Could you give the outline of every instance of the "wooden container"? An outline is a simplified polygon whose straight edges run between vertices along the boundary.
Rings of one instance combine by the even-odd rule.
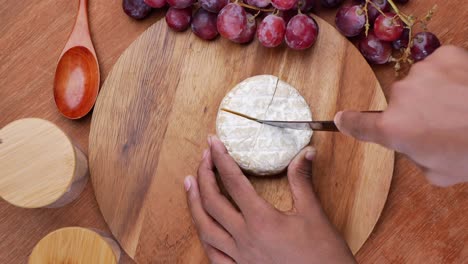
[[[66,134],[54,124],[48,121],[36,118],[27,118],[14,121],[0,129],[0,197],[16,206],[25,208],[60,207],[74,200],[82,191],[88,181],[88,168],[87,159],[83,152],[74,145]]]
[[[98,230],[76,227],[66,227],[52,232],[40,240],[34,248],[29,258],[29,264],[67,263],[98,264],[114,264],[119,262],[121,251],[117,243],[109,236]]]

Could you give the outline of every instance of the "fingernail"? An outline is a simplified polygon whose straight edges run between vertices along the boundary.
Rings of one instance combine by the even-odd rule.
[[[210,150],[206,149],[203,151],[202,160],[204,160],[207,156],[209,151]]]
[[[343,114],[343,111],[340,111],[335,115],[334,120],[335,124],[338,124],[340,122],[342,114]]]
[[[211,139],[212,135],[209,135],[208,138],[208,143],[210,147],[212,144],[212,137]]]
[[[316,151],[314,150],[310,150],[306,152],[305,155],[305,159],[306,159],[310,161],[311,161],[315,158],[316,154]]]
[[[193,176],[187,176],[186,178],[185,176],[184,183],[184,187],[186,192],[188,192],[190,189],[192,184],[191,177]]]

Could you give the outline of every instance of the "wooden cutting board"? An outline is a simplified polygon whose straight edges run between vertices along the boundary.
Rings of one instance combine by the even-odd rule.
[[[298,89],[310,105],[315,119],[331,119],[339,109],[383,109],[387,105],[379,84],[369,66],[356,49],[330,25],[316,17],[320,29],[318,41],[312,49],[299,52],[282,47],[274,49],[264,48],[256,41],[248,45],[238,45],[222,39],[212,42],[202,41],[190,32],[178,33],[169,30],[164,21],[156,22],[124,52],[109,75],[102,88],[95,107],[91,127],[89,151],[92,182],[101,211],[111,230],[125,251],[139,263],[207,263],[197,237],[186,203],[183,180],[186,175],[195,174],[203,149],[207,147],[206,136],[215,132],[215,119],[219,104],[227,92],[243,79],[260,74],[270,74],[278,76]],[[314,166],[314,185],[326,213],[345,238],[354,253],[361,247],[375,226],[386,200],[393,172],[394,153],[374,144],[361,143],[338,133],[315,132],[311,144],[318,148],[318,156]],[[279,209],[286,210],[293,206],[286,177],[273,178],[251,178],[256,190]]]

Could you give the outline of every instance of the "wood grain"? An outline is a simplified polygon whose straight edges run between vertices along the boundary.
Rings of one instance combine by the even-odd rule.
[[[21,117],[40,117],[54,122],[69,135],[82,150],[87,153],[90,116],[78,121],[71,121],[62,117],[55,107],[52,90],[56,63],[72,28],[78,5],[76,1],[61,1],[45,0],[33,2],[0,0],[0,81],[0,128]],[[468,189],[465,184],[447,188],[432,187],[424,179],[421,172],[403,155],[397,155],[393,180],[387,202],[376,228],[356,256],[359,263],[462,263],[467,259],[468,223]],[[109,231],[99,211],[92,187],[89,183],[80,197],[69,205],[56,209],[24,210],[0,200],[0,263],[26,263],[31,250],[39,240],[53,230],[67,226],[84,226]],[[90,0],[90,27],[101,68],[102,80],[106,78],[110,70],[121,54],[142,32],[161,16],[163,12],[154,12],[149,19],[137,22],[130,19],[121,11],[121,0],[98,1]],[[465,0],[455,0],[449,1],[437,0],[417,1],[413,0],[401,8],[404,12],[420,15],[437,3],[438,9],[429,29],[438,35],[444,44],[452,44],[468,48],[468,7]],[[390,94],[392,84],[396,79],[390,66],[374,66],[374,70],[386,95]],[[334,23],[335,9],[318,9],[318,15],[330,23]],[[134,263],[127,255],[123,253],[121,263]],[[212,46],[208,42],[206,49]]]
[[[195,174],[203,148],[207,148],[206,135],[215,132],[215,121],[220,102],[227,92],[244,79],[258,74],[273,74],[297,88],[309,104],[316,119],[330,119],[339,110],[354,107],[362,110],[386,108],[385,98],[378,82],[362,56],[342,35],[326,22],[317,17],[321,33],[315,46],[306,52],[296,52],[285,48],[265,49],[257,42],[244,47],[222,40],[209,45],[192,34],[173,34],[162,21],[153,25],[125,51],[114,67],[103,86],[93,114],[90,138],[90,168],[97,199],[104,217],[123,248],[140,263],[198,263],[204,256],[191,223],[182,183],[185,175]],[[392,152],[374,144],[359,143],[342,135],[331,133],[315,133],[312,143],[319,152],[314,168],[314,185],[328,216],[343,234],[353,252],[357,252],[369,235],[377,221],[386,199],[393,171],[394,156]],[[251,181],[259,194],[280,210],[289,210],[293,204],[286,177],[268,178],[251,177]],[[165,50],[153,49],[165,45]]]
[[[81,151],[75,147],[66,134],[51,122],[36,118],[26,118],[17,120],[0,129],[0,139],[1,143],[0,154],[0,167],[2,171],[0,178],[0,197],[16,206],[26,208],[55,207],[62,206],[70,202],[80,194],[88,180],[88,166],[87,159]]]
[[[29,258],[29,264],[69,263],[96,264],[104,263],[115,264],[119,262],[120,254],[120,250],[118,245],[115,241],[92,230],[86,228],[74,227],[67,227],[55,231],[49,234],[39,241],[33,250]]]

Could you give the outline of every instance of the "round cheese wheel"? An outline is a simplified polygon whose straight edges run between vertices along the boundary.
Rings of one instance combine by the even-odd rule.
[[[299,121],[312,121],[312,115],[309,107],[305,100],[295,88],[275,76],[269,75],[260,75],[246,79],[234,87],[224,98],[221,103],[216,122],[217,135],[225,145],[229,153],[242,169],[250,173],[261,176],[274,175],[283,171],[300,151],[309,144],[312,134],[312,130],[299,130],[280,128],[262,124],[221,110],[221,107],[259,119],[268,120]]]

